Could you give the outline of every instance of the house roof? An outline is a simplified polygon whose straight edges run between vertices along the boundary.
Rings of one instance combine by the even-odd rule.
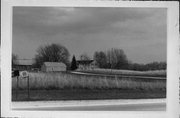
[[[64,63],[60,62],[44,62],[44,65],[48,67],[53,67],[51,66],[55,67],[59,66],[57,67],[62,66],[66,67],[66,65]]]
[[[80,64],[90,64],[95,60],[77,60],[77,63]]]
[[[14,63],[17,65],[24,65],[29,66],[33,64],[34,62],[34,60],[30,59],[19,59]]]

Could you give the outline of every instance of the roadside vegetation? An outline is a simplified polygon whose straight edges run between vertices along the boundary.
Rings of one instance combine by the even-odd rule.
[[[146,78],[144,79],[139,79],[131,77],[132,78],[120,77],[116,76],[112,77],[104,76],[95,76],[83,75],[79,75],[67,73],[30,73],[30,89],[35,90],[43,89],[47,90],[56,89],[91,89],[89,90],[98,89],[113,89],[132,90],[165,90],[166,88],[166,80],[154,80]],[[20,77],[19,82],[19,89],[24,90],[22,89],[27,89],[27,80],[25,79],[21,79]],[[13,89],[16,89],[16,78],[13,78],[12,81],[12,85]]]

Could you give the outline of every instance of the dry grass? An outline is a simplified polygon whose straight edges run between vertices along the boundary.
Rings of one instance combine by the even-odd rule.
[[[80,75],[76,75],[65,73],[30,73],[30,88],[33,89],[72,89],[76,88],[89,89],[133,89],[152,90],[165,90],[166,88],[166,81],[156,81],[136,81],[136,79],[131,78],[133,79],[122,78],[120,79],[116,77],[115,78],[111,78],[99,76],[94,76]],[[20,77],[19,82],[19,88],[22,89],[27,89],[27,80],[25,79],[21,79]],[[12,83],[12,88],[15,89],[16,89],[16,80],[14,77]]]

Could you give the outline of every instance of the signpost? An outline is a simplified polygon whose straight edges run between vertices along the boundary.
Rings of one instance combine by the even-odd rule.
[[[15,70],[12,74],[14,78],[15,76],[17,78],[16,91],[16,101],[18,99],[18,95],[19,85],[19,77],[23,78],[21,79],[27,78],[27,82],[28,96],[28,101],[30,98],[30,92],[29,79],[29,75],[27,71],[23,71],[19,72],[19,70]]]
[[[24,78],[25,78],[29,76],[27,71],[21,71],[20,74],[21,77]]]
[[[28,95],[28,101],[30,98],[30,93],[29,80],[29,75],[27,71],[22,71],[21,70],[20,75],[22,78],[27,78],[27,83]]]

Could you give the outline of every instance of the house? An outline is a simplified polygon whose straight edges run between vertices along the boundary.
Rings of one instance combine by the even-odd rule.
[[[94,61],[95,60],[77,60],[77,65],[79,70],[89,70],[94,69],[95,66]]]
[[[14,65],[13,68],[13,69],[22,71],[23,70],[31,70],[32,68],[32,66],[34,62],[34,60],[30,59],[17,59],[17,60]]]
[[[46,72],[55,72],[62,71],[66,71],[67,66],[65,64],[61,62],[44,62],[42,66],[41,67],[41,71]]]

